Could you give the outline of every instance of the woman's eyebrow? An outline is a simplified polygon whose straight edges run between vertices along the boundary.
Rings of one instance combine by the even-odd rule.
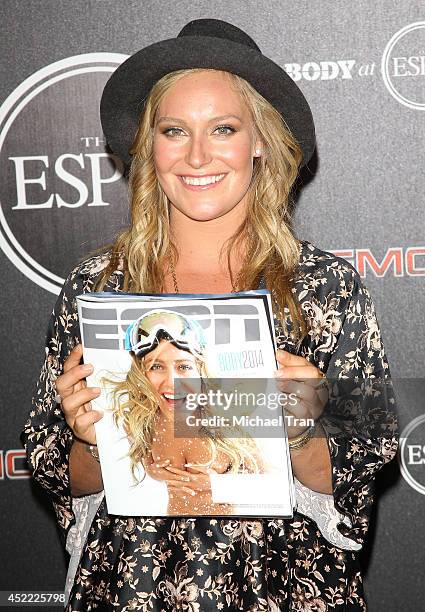
[[[153,358],[149,359],[146,359],[145,362],[146,365],[152,365],[154,363],[163,363],[163,360],[162,360],[158,358]]]
[[[163,364],[168,362],[177,363],[182,363],[184,362],[192,364],[195,363],[194,361],[189,358],[185,358],[183,359],[172,359],[168,360],[156,359],[152,359],[148,361],[146,361],[146,365],[147,367],[153,364]]]
[[[164,122],[178,123],[186,125],[188,124],[184,120],[179,118],[166,116],[158,117],[157,123]],[[210,123],[218,121],[221,121],[232,118],[242,122],[242,118],[236,115],[230,114],[226,114],[228,115],[223,115],[212,118],[207,122]]]
[[[183,363],[183,362],[192,364],[195,363],[194,361],[188,358],[186,359],[173,360],[177,363]]]

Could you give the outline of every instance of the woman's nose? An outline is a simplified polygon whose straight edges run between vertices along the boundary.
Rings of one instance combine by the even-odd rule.
[[[189,147],[186,159],[186,162],[190,165],[195,168],[199,168],[206,164],[210,162],[212,158],[210,148],[207,137],[203,135],[193,135],[189,142]]]
[[[174,394],[178,392],[179,382],[179,376],[173,367],[168,367],[163,373],[161,384],[161,392],[166,392]]]

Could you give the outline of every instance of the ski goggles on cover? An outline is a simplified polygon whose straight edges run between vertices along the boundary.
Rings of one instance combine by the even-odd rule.
[[[167,340],[180,349],[188,351],[198,355],[201,355],[206,347],[206,341],[204,333],[201,326],[195,321],[191,321],[179,313],[163,310],[153,310],[139,318],[127,328],[125,339],[125,349],[133,352],[138,357],[142,357],[158,346],[160,340]]]

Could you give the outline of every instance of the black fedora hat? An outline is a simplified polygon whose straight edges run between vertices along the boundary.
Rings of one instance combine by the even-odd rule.
[[[303,154],[302,166],[308,163],[315,149],[315,135],[314,124],[310,108],[302,92],[288,74],[278,65],[262,54],[255,42],[245,32],[230,23],[215,19],[198,19],[188,23],[175,38],[158,42],[143,48],[120,65],[107,82],[102,95],[100,110],[102,126],[107,142],[113,151],[127,164],[131,161],[130,149],[137,130],[139,116],[143,108],[143,102],[154,84],[165,75],[171,72],[188,68],[212,68],[236,74],[247,81],[280,112],[288,127],[299,144]]]

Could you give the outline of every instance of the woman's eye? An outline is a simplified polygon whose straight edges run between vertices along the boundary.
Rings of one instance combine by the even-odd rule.
[[[220,135],[228,135],[237,131],[232,126],[226,125],[220,125],[215,128],[214,132]],[[184,132],[181,128],[172,127],[164,129],[162,133],[167,136],[174,137],[184,136]]]
[[[152,364],[149,368],[149,371],[160,369],[160,364],[156,363]]]
[[[236,131],[232,126],[224,125],[220,125],[222,126],[218,126],[215,130],[217,132],[221,135],[227,135]]]
[[[180,136],[183,132],[180,128],[176,128],[172,127],[174,128],[168,128],[163,131],[163,135],[164,134],[168,136]]]
[[[194,369],[192,365],[188,364],[181,364],[180,368],[184,370],[185,371],[190,371]]]

